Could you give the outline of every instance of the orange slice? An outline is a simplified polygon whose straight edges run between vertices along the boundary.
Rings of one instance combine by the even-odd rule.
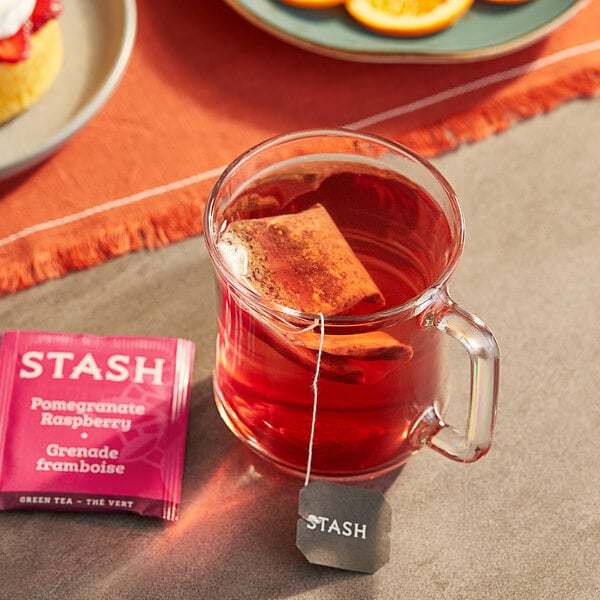
[[[305,8],[326,8],[336,6],[343,4],[346,0],[281,0],[283,3],[294,6]]]
[[[366,27],[380,33],[399,36],[416,37],[432,34],[450,26],[466,13],[472,5],[474,0],[347,0],[345,4],[347,10],[354,19]]]

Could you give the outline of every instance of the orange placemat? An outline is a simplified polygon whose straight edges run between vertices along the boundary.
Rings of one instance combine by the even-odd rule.
[[[432,155],[507,128],[517,120],[548,110],[569,99],[596,93],[600,86],[600,0],[595,0],[543,41],[509,56],[474,63],[451,65],[375,65],[350,63],[313,55],[285,44],[251,26],[219,0],[187,0],[175,3],[146,0],[138,4],[138,38],[129,66],[117,90],[98,115],[60,151],[34,171],[0,184],[0,293],[15,291],[133,250],[158,247],[201,232],[202,211],[208,191],[223,167],[246,148],[268,137],[290,130],[327,126],[345,126],[366,129],[398,140],[426,155]]]

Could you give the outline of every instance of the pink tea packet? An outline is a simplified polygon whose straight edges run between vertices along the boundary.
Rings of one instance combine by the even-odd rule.
[[[194,343],[184,339],[128,336],[106,337],[92,335],[26,331],[3,332],[0,350],[0,509],[26,509],[106,512],[125,511],[172,520],[178,519],[194,349]]]

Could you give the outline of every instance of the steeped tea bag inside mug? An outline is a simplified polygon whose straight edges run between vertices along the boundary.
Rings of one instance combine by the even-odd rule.
[[[325,208],[318,203],[308,209],[297,213],[235,221],[229,224],[218,245],[221,255],[238,278],[245,282],[268,301],[307,313],[335,315],[358,308],[374,312],[385,305],[385,299],[375,283],[346,240]],[[326,335],[323,341],[322,376],[361,382],[362,372],[341,358],[380,359],[411,359],[412,350],[385,332],[375,331],[350,336],[340,335]],[[293,345],[295,358],[312,367],[314,363],[314,354],[319,348],[319,336],[310,331],[305,333],[271,333],[281,339],[286,346]]]
[[[229,224],[219,243],[219,250],[233,272],[266,299],[280,305],[307,313],[333,315],[345,312],[362,302],[366,302],[376,309],[386,304],[383,296],[365,268],[356,256],[325,208],[320,203],[306,210],[298,213],[236,221]]]

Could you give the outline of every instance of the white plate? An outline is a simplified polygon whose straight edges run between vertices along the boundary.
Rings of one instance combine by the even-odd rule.
[[[63,35],[64,47],[64,60],[60,73],[50,89],[36,104],[20,115],[0,127],[0,180],[6,179],[34,166],[52,154],[93,117],[110,96],[121,77],[129,59],[135,40],[137,16],[135,0],[63,0],[64,11],[59,18]]]

